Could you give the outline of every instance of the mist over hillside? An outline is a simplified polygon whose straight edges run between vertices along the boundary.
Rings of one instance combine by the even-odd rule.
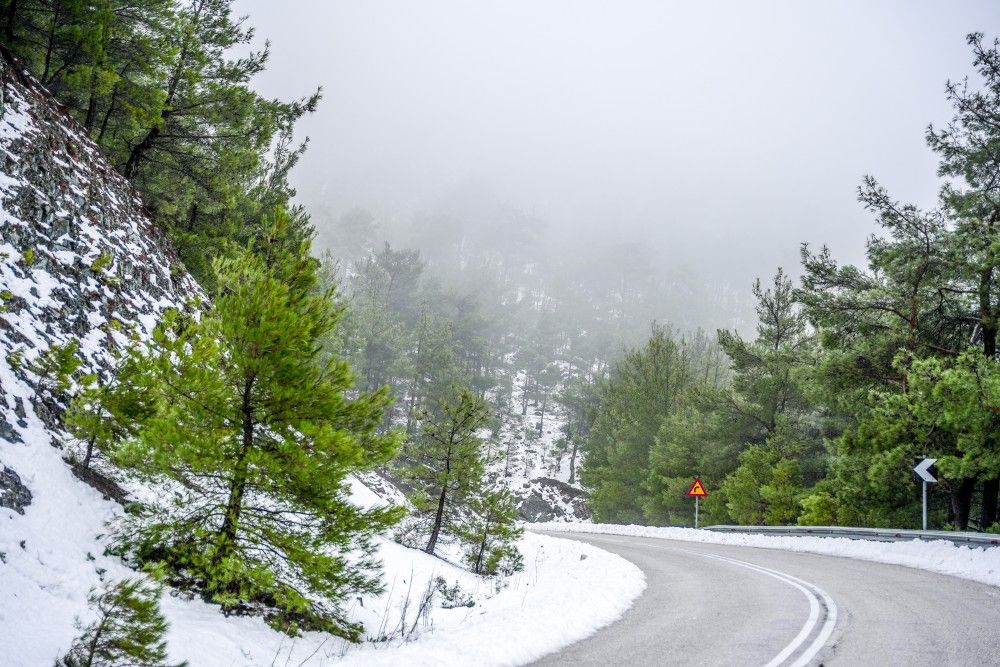
[[[583,279],[607,293],[625,270],[644,271],[657,286],[647,316],[683,327],[735,327],[748,332],[752,283],[780,267],[797,277],[800,242],[829,243],[838,259],[863,264],[866,237],[875,231],[872,218],[856,200],[863,175],[876,174],[902,199],[930,206],[936,197],[935,158],[919,140],[929,122],[946,120],[950,111],[941,94],[943,82],[968,66],[962,39],[972,26],[993,25],[1000,17],[994,2],[966,0],[943,10],[935,3],[853,1],[815,7],[787,1],[766,4],[629,2],[626,7],[591,0],[492,3],[436,2],[302,3],[310,21],[290,21],[282,3],[241,0],[236,5],[262,26],[256,42],[272,41],[272,66],[255,79],[261,90],[281,96],[298,95],[317,83],[324,87],[325,104],[299,124],[311,145],[291,178],[328,245],[337,246],[330,225],[353,207],[370,211],[395,247],[418,247],[430,259],[438,242],[432,229],[416,229],[441,218],[484,240],[496,232],[504,249],[551,262],[538,268],[566,281]],[[522,251],[516,230],[502,236],[503,210],[531,222],[537,240]]]
[[[518,208],[484,186],[471,184],[452,190],[428,208],[403,219],[384,219],[365,209],[355,208],[337,213],[325,203],[308,206],[317,229],[317,250],[338,258],[346,268],[386,242],[395,249],[418,249],[427,266],[427,273],[448,287],[499,306],[526,306],[539,313],[550,313],[581,332],[603,330],[615,338],[618,351],[641,342],[654,322],[668,323],[679,331],[722,328],[749,329],[754,321],[750,285],[733,285],[720,278],[714,282],[704,278],[709,268],[683,255],[681,248],[659,246],[626,236],[611,240],[592,230],[566,234],[542,218]]]

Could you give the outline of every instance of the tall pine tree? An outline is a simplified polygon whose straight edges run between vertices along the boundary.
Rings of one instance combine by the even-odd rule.
[[[178,483],[174,507],[152,507],[122,532],[122,546],[141,563],[163,563],[173,583],[200,587],[226,610],[258,605],[269,611],[272,623],[278,628],[314,627],[357,638],[361,629],[344,620],[337,604],[349,593],[380,589],[371,557],[371,537],[399,518],[396,509],[361,510],[348,502],[345,478],[351,471],[384,463],[395,453],[399,437],[375,433],[388,401],[386,391],[352,392],[354,378],[346,362],[323,353],[322,341],[340,321],[342,311],[333,304],[330,293],[317,290],[317,261],[309,256],[307,243],[290,253],[281,244],[287,217],[279,211],[266,244],[215,263],[220,295],[199,314],[168,313],[155,331],[152,342],[123,368],[123,386],[135,386],[152,410],[131,436],[114,450],[115,460],[153,477]]]

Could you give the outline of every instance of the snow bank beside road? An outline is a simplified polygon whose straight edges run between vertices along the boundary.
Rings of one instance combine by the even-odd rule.
[[[223,617],[214,605],[164,596],[163,609],[170,623],[169,644],[171,660],[188,660],[193,667],[221,665],[396,666],[521,665],[582,639],[621,616],[646,586],[640,570],[622,558],[586,544],[537,535],[526,535],[520,546],[525,555],[526,569],[509,579],[507,587],[496,593],[484,580],[431,556],[388,542],[380,543],[379,556],[385,560],[391,589],[377,600],[366,597],[363,608],[356,606],[349,611],[353,618],[374,614],[365,619],[370,633],[379,630],[379,618],[388,611],[390,632],[400,616],[400,593],[412,592],[406,625],[419,627],[417,639],[355,644],[315,631],[294,639],[280,634],[255,617]],[[450,585],[457,580],[465,593],[474,595],[475,606],[446,609],[435,606],[426,619],[418,619],[414,609],[430,575],[446,577]],[[471,580],[481,581],[483,590],[470,589]]]
[[[879,542],[830,537],[790,536],[774,536],[740,533],[719,533],[688,528],[653,527],[633,525],[542,523],[532,524],[527,528],[534,530],[611,534],[705,543],[777,549],[850,558],[910,567],[993,585],[1000,586],[1000,548],[984,548],[955,545],[946,541]]]
[[[270,665],[274,664],[396,666],[522,665],[581,640],[621,617],[645,588],[645,579],[640,569],[622,557],[583,543],[528,533],[517,544],[524,556],[525,570],[501,581],[480,577],[441,559],[380,537],[377,557],[383,563],[387,588],[381,595],[359,598],[347,608],[349,619],[365,624],[367,641],[356,645],[321,633],[308,633],[296,639],[281,636],[258,619],[223,619],[215,606],[171,600],[164,605],[171,627],[170,643],[172,659],[188,659],[192,666],[222,664]],[[459,601],[472,600],[473,606],[443,607],[439,589],[425,615],[418,614],[423,596],[440,576],[449,588],[457,585]],[[367,507],[383,504],[386,500],[355,477],[350,480],[352,502]],[[199,650],[178,648],[197,645]]]
[[[414,642],[382,649],[368,645],[350,648],[343,665],[503,665],[524,664],[580,640],[621,617],[645,588],[645,579],[639,568],[619,556],[585,544],[528,533],[519,544],[525,559],[525,569],[510,579],[507,588],[470,608],[446,610],[454,614],[433,619],[434,630]]]
[[[369,635],[376,635],[382,627],[388,634],[401,624],[418,628],[412,638],[354,644],[316,631],[293,639],[272,630],[259,618],[222,617],[216,605],[164,596],[163,610],[170,624],[169,644],[171,660],[188,660],[191,665],[240,665],[381,666],[515,665],[527,663],[582,639],[622,616],[647,585],[641,571],[625,559],[587,544],[528,533],[519,544],[525,557],[525,569],[507,580],[507,586],[497,593],[491,582],[429,555],[382,540],[378,554],[385,564],[389,586],[384,594],[351,606],[348,613],[353,620],[363,620]],[[445,609],[434,603],[427,615],[417,615],[420,599],[430,581],[439,576],[461,587],[461,595],[473,597],[474,606]]]
[[[582,543],[528,533],[519,545],[525,556],[525,569],[508,580],[508,585],[497,593],[488,581],[426,554],[382,540],[378,555],[385,563],[389,588],[378,598],[366,597],[362,606],[355,604],[348,612],[353,620],[364,620],[368,634],[376,634],[383,625],[390,634],[403,618],[407,629],[417,626],[413,640],[392,639],[385,642],[355,644],[315,631],[293,639],[274,631],[259,618],[223,617],[216,606],[164,595],[162,608],[171,625],[168,639],[171,660],[188,660],[193,667],[223,665],[257,666],[294,665],[337,667],[344,666],[483,666],[524,664],[582,639],[621,616],[646,587],[641,571],[623,558]],[[436,602],[425,618],[415,613],[428,581],[443,576],[450,586],[456,583],[476,601],[473,607],[441,608]]]

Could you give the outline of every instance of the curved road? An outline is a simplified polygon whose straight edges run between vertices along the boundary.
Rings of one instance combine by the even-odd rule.
[[[625,557],[644,571],[648,588],[623,617],[584,640],[540,660],[537,665],[836,665],[907,665],[1000,665],[1000,588],[910,568],[835,557],[763,549],[622,536],[575,533],[547,533],[552,536],[583,541]]]

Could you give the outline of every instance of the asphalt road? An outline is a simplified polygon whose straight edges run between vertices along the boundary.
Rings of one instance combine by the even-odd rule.
[[[717,665],[906,665],[1000,665],[1000,589],[926,571],[849,559],[772,550],[598,534],[550,533],[556,537],[583,541],[623,556],[644,570],[648,588],[624,617],[586,639],[540,660],[537,665],[686,665],[707,667]]]

